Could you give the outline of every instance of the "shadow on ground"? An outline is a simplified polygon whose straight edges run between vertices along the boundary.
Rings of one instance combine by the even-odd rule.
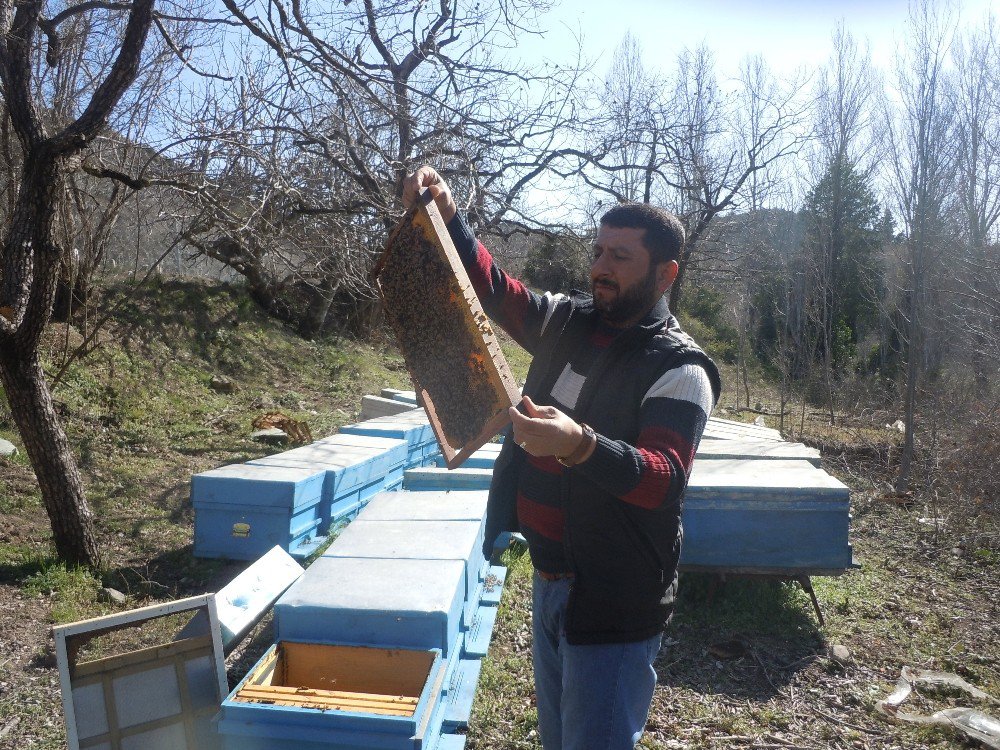
[[[714,577],[704,574],[688,574],[682,577],[681,592],[674,619],[664,635],[664,646],[657,661],[658,683],[665,686],[690,689],[702,694],[718,694],[754,701],[766,701],[782,693],[796,675],[825,653],[826,646],[809,599],[797,583],[768,580],[735,580],[720,585]]]

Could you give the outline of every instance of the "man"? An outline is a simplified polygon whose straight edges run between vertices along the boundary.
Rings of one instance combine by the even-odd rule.
[[[427,165],[405,178],[403,200],[410,207],[423,187],[431,192],[486,312],[533,356],[520,408],[510,410],[512,426],[495,466],[487,512],[486,541],[490,546],[501,531],[519,529],[527,540],[533,566],[533,655],[540,735],[545,750],[631,749],[642,734],[656,681],[653,665],[675,599],[681,538],[681,499],[702,432],[722,386],[715,365],[680,328],[663,298],[676,277],[684,230],[675,216],[649,205],[619,205],[602,216],[591,267],[592,296],[537,295],[501,270],[458,212],[447,184]]]

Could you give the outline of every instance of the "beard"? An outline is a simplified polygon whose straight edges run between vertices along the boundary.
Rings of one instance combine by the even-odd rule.
[[[640,318],[651,309],[661,296],[657,291],[656,267],[652,263],[646,277],[622,291],[616,282],[596,280],[592,282],[592,291],[594,306],[607,324],[618,327]],[[599,299],[595,292],[598,284],[612,288],[618,292],[616,296],[608,300]]]

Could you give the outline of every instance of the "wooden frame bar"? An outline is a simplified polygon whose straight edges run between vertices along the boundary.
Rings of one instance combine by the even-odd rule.
[[[258,703],[324,710],[336,710],[393,716],[412,717],[415,713],[435,657],[433,652],[353,646],[290,642],[282,642],[260,664],[232,699],[237,702]]]
[[[448,468],[455,468],[509,424],[508,407],[520,402],[521,394],[466,271],[439,212],[426,189],[421,192],[419,204],[408,212],[390,235],[386,248],[373,269],[373,279],[388,307],[401,301],[387,298],[387,291],[379,281],[379,277],[388,262],[405,262],[406,248],[396,247],[403,232],[416,230],[437,249],[443,262],[451,268],[456,283],[449,296],[453,309],[450,313],[459,316],[474,342],[473,351],[469,352],[469,371],[474,365],[485,371],[499,408],[481,424],[475,426],[475,436],[461,444],[454,444],[443,427],[436,383],[423,382],[409,360],[407,366],[419,400],[424,406]],[[454,371],[451,375],[460,379],[464,373]]]
[[[198,706],[193,705],[187,670],[189,664],[207,658],[212,666],[212,683],[209,687],[221,701],[228,691],[220,629],[214,595],[208,594],[59,626],[53,628],[67,731],[67,744],[71,750],[82,750],[99,745],[118,750],[128,738],[166,727],[178,726],[183,734],[186,748],[197,749],[194,723],[216,712],[218,705]],[[203,632],[162,644],[82,662],[77,662],[77,654],[84,644],[101,635],[138,626],[155,619],[185,612],[204,618]],[[163,667],[171,668],[177,691],[173,697],[179,708],[178,712],[125,726],[120,725],[115,682],[154,670],[164,675]],[[81,739],[73,692],[93,687],[100,691],[105,731],[89,734]]]

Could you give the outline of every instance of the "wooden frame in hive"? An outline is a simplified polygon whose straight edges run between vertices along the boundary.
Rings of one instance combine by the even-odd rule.
[[[386,248],[372,271],[416,391],[424,407],[448,468],[455,468],[510,423],[508,408],[520,402],[521,394],[438,209],[425,188],[416,206],[409,210],[390,235]],[[419,286],[430,277],[434,283]]]

